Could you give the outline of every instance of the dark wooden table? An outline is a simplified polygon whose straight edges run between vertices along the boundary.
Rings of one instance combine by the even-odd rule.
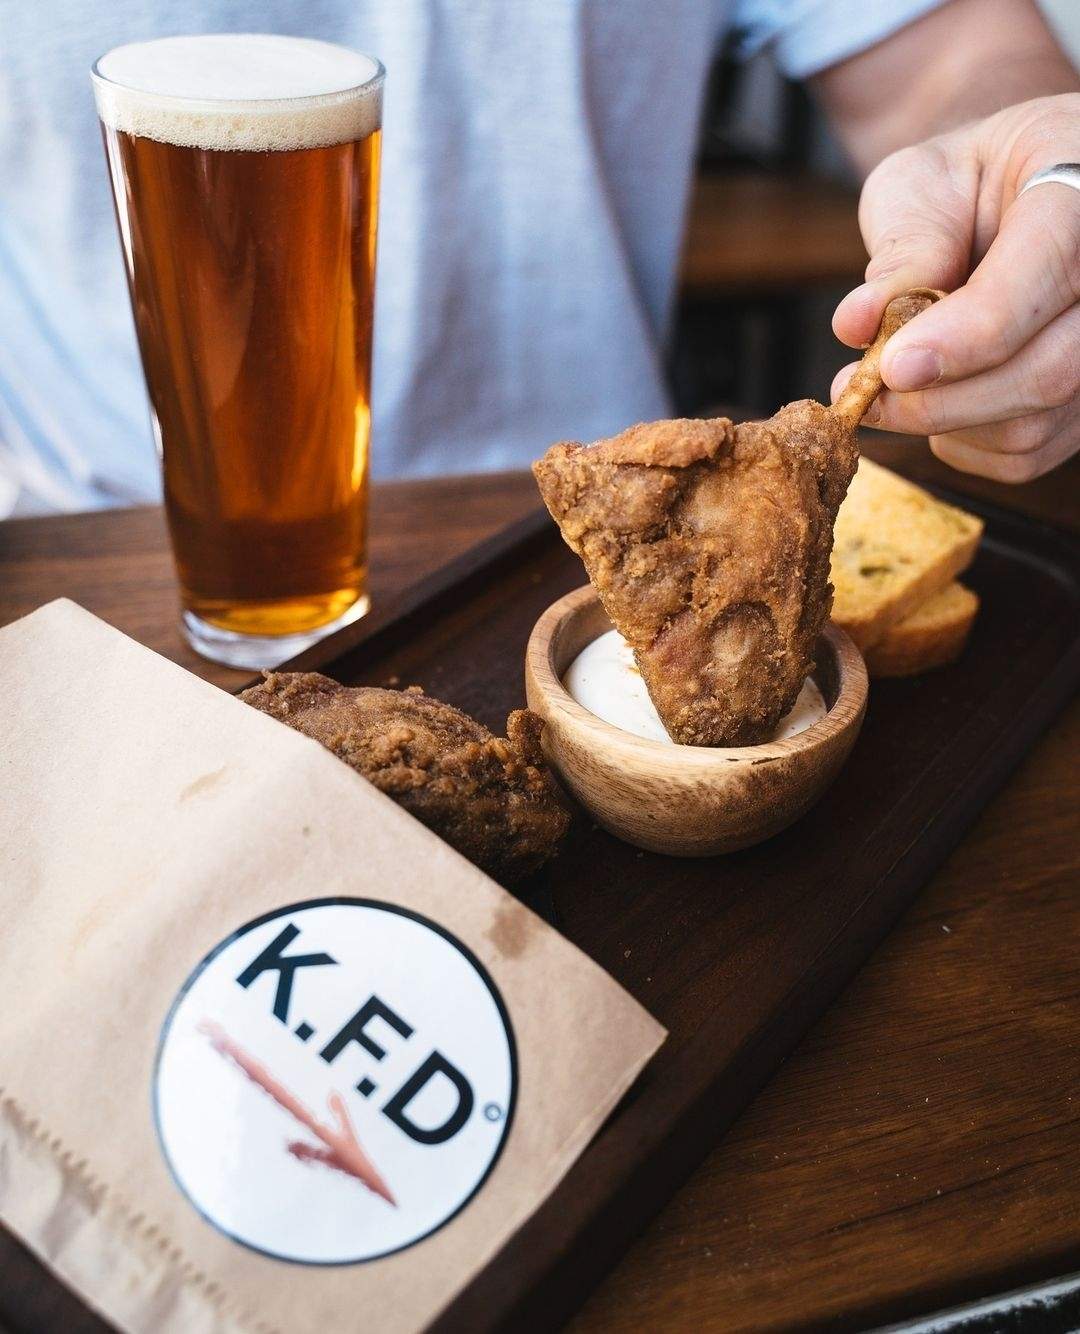
[[[699,174],[691,199],[682,259],[682,295],[692,297],[799,292],[829,283],[860,282],[867,258],[857,219],[858,194],[842,186],[811,175],[795,176],[756,169],[730,169]]]
[[[574,1331],[864,1328],[1080,1269],[1080,842],[1077,804],[1080,708],[1074,703],[1022,765],[888,941],[578,1315]],[[0,623],[58,595],[70,596],[144,642],[225,687],[242,677],[191,655],[175,629],[175,590],[159,511],[141,510],[0,523]],[[373,502],[372,587],[378,602],[536,504],[531,478],[511,475],[377,486]],[[1074,529],[1080,508],[1080,462],[1019,491],[997,488],[948,473],[917,443],[870,436],[867,452],[913,476],[971,490]],[[0,1283],[0,1322],[17,1329]]]

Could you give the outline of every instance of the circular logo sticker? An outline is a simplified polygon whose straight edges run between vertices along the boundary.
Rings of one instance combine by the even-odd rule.
[[[164,1023],[154,1078],[154,1114],[165,1158],[180,1188],[205,1219],[235,1240],[276,1258],[315,1264],[365,1262],[413,1245],[452,1219],[480,1188],[498,1158],[510,1126],[516,1094],[516,1049],[507,1011],[490,976],[472,953],[441,926],[409,911],[372,900],[333,898],[298,903],[248,923],[214,949],[190,975]]]

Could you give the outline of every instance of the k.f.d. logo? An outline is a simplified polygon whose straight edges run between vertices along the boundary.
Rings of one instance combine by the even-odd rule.
[[[515,1046],[508,1015],[492,980],[475,957],[443,928],[413,913],[371,900],[324,898],[281,909],[244,926],[207,956],[190,976],[164,1024],[155,1075],[154,1110],[164,1155],[179,1186],[205,1218],[234,1239],[278,1258],[311,1263],[337,1264],[370,1260],[414,1244],[449,1221],[478,1190],[500,1154],[512,1117],[516,1089]]]

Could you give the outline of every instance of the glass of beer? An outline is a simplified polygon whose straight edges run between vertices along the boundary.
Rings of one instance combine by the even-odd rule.
[[[191,645],[204,656],[240,667],[272,667],[366,610],[370,376],[383,71],[378,60],[322,41],[267,35],[209,35],[158,40],[119,47],[98,60],[91,73],[104,138],[181,592],[183,625]]]

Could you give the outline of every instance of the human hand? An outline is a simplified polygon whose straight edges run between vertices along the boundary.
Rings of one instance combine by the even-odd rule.
[[[846,296],[834,314],[833,329],[841,341],[858,348],[872,340],[885,306],[895,296],[913,286],[942,288],[952,293],[911,321],[888,342],[880,365],[887,390],[865,420],[883,429],[929,436],[933,453],[956,469],[1007,482],[1023,482],[1054,468],[1080,448],[1080,190],[1061,184],[1044,184],[1016,198],[1033,173],[1061,162],[1080,162],[1080,94],[1065,94],[1022,103],[961,129],[898,152],[883,160],[867,179],[860,200],[859,221],[871,257],[864,284]],[[834,400],[852,372],[854,364],[839,372],[831,390]]]

